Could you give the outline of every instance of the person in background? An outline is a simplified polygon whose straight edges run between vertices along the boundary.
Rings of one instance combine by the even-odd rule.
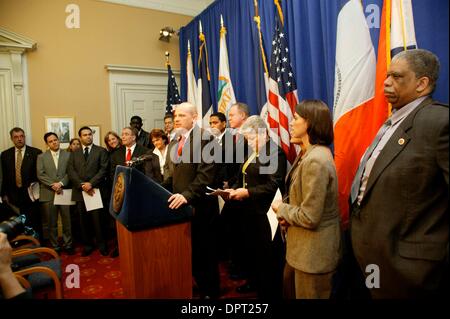
[[[248,147],[246,139],[239,132],[240,127],[243,125],[249,116],[249,107],[244,103],[238,102],[231,106],[228,115],[229,124],[232,135],[232,142],[227,142],[230,137],[227,133],[223,136],[226,138],[221,140],[225,148],[225,173],[223,179],[223,186],[221,185],[224,189],[228,188],[237,183],[240,168],[247,154]],[[247,268],[244,261],[246,258],[243,248],[243,243],[246,232],[242,221],[242,217],[239,213],[239,202],[235,201],[227,201],[224,206],[221,215],[227,235],[225,241],[229,243],[228,247],[230,260],[229,269],[230,279],[236,280],[245,279],[247,275]],[[245,288],[241,289],[245,292]],[[229,146],[231,144],[231,151]]]
[[[175,138],[175,135],[176,133],[174,129],[174,119],[173,114],[169,113],[167,113],[164,117],[164,131],[168,139],[168,143]]]
[[[60,149],[60,143],[57,135],[53,132],[49,132],[44,135],[44,139],[49,149],[42,154],[38,155],[37,162],[37,176],[40,182],[40,196],[39,200],[41,204],[43,214],[48,221],[48,231],[50,243],[53,249],[59,253],[61,249],[58,242],[58,216],[60,214],[63,228],[63,248],[67,254],[72,255],[75,253],[73,246],[73,242],[71,230],[71,226],[70,209],[68,205],[54,205],[55,194],[61,194],[69,185],[69,179],[67,173],[67,166],[70,156],[69,152]]]
[[[267,299],[282,299],[282,292],[284,257],[284,245],[282,240],[280,226],[275,230],[273,240],[270,223],[267,217],[267,213],[278,189],[283,193],[284,189],[283,179],[285,178],[287,161],[283,150],[279,147],[269,138],[267,126],[262,117],[254,115],[249,117],[241,127],[239,132],[247,141],[251,151],[241,166],[237,181],[229,190],[229,200],[237,203],[236,208],[241,217],[241,221],[246,231],[243,238],[243,246],[248,279],[243,285],[237,288],[237,292],[244,293],[256,290],[258,298]]]
[[[31,185],[39,182],[36,173],[36,166],[37,156],[43,152],[39,149],[26,145],[26,139],[24,130],[18,127],[14,127],[10,132],[10,138],[14,146],[2,152],[1,156],[3,176],[1,192],[2,199],[18,207],[21,213],[25,214],[26,218],[26,225],[31,227],[38,233],[40,238],[44,240],[42,223],[40,215],[39,205],[37,201],[33,202],[30,198],[28,190]]]
[[[302,150],[294,162],[286,178],[286,186],[287,196],[284,203],[277,201],[272,206],[282,226],[287,228],[286,239],[287,243],[286,262],[284,273],[284,297],[290,299],[326,299],[330,298],[332,286],[332,278],[337,268],[341,254],[341,239],[340,218],[338,206],[337,179],[335,164],[329,146],[333,141],[333,125],[328,106],[320,100],[305,100],[296,106],[293,120],[290,124],[291,143],[300,145]]]
[[[151,141],[154,146],[154,148],[153,153],[158,156],[160,167],[161,175],[164,176],[164,167],[166,160],[169,141],[167,136],[162,129],[153,129],[150,133],[150,135]]]
[[[105,135],[104,140],[106,147],[107,151],[111,154],[114,151],[118,149],[121,145],[121,139],[116,132],[112,131],[110,131]]]
[[[87,212],[83,198],[82,191],[89,196],[94,196],[95,189],[99,189],[100,193],[104,192],[105,182],[109,167],[109,159],[108,152],[103,148],[93,144],[93,134],[91,128],[84,126],[79,129],[78,134],[82,144],[82,148],[76,151],[71,153],[67,170],[69,178],[72,184],[72,200],[77,202],[77,207],[80,214],[81,227],[81,231],[84,247],[81,256],[89,256],[94,250],[94,237],[95,235],[96,244],[99,249],[100,253],[104,256],[108,255],[108,251],[103,222],[104,217],[104,213],[103,209],[97,209]],[[90,234],[93,229],[94,235]]]
[[[79,138],[72,138],[69,143],[69,145],[66,150],[66,151],[71,152],[73,152],[81,147],[81,142]]]
[[[116,132],[112,131],[108,131],[104,137],[104,141],[108,152],[110,157],[111,158],[114,153],[121,147],[122,143],[121,139]],[[107,186],[104,193],[102,195],[105,208],[110,206],[109,205],[111,198],[111,194],[113,183],[114,175],[114,171],[113,174],[107,174],[105,182]],[[108,226],[108,238],[112,238],[114,241],[117,237],[116,232],[115,220],[111,220],[109,217],[109,213],[107,220],[109,221]],[[116,255],[114,248],[111,254]]]
[[[143,124],[142,118],[136,115],[131,117],[130,122],[130,126],[136,129],[138,133],[136,141],[136,143],[150,149],[153,149],[153,145],[151,145],[150,140],[149,133],[142,128]]]
[[[77,209],[77,205],[70,205],[71,226],[74,245],[74,247],[77,243],[81,243],[81,238],[80,219],[80,215]],[[69,145],[66,150],[70,153],[75,151],[81,148],[81,142],[79,138],[72,138],[69,143]]]

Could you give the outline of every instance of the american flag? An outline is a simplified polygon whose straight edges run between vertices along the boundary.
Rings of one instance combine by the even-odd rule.
[[[285,153],[290,163],[294,161],[297,153],[296,152],[295,145],[290,143],[289,124],[292,119],[295,111],[295,107],[298,102],[297,93],[297,87],[293,72],[289,58],[289,52],[286,35],[278,12],[275,17],[275,31],[272,43],[272,48],[269,73],[269,90],[267,108],[267,122],[271,130],[270,135],[281,147]]]
[[[168,113],[172,113],[174,109],[173,106],[174,105],[180,104],[182,102],[179,93],[178,87],[170,65],[170,64],[167,65],[168,71],[168,82],[167,93],[166,110],[166,114]]]

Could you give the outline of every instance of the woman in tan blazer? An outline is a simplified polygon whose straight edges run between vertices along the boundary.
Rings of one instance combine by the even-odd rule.
[[[328,106],[321,101],[315,100],[305,100],[296,106],[294,118],[290,124],[291,142],[301,146],[302,151],[296,159],[286,178],[286,186],[287,196],[284,200],[273,203],[272,207],[276,213],[281,225],[287,230],[286,237],[287,246],[284,276],[284,294],[286,298],[295,298],[299,299],[312,298],[329,298],[331,291],[331,280],[340,259],[341,242],[340,223],[337,196],[337,179],[335,166],[331,152],[328,146],[333,140],[333,126]]]

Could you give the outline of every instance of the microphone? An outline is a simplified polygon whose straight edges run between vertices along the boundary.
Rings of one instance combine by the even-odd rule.
[[[135,166],[144,162],[152,159],[152,155],[150,154],[145,154],[135,158],[137,157],[134,157],[129,161],[126,162],[127,166],[131,167]]]

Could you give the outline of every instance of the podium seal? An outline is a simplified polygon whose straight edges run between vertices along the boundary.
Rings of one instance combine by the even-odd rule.
[[[122,208],[125,191],[125,182],[124,173],[122,172],[118,174],[115,185],[114,184],[113,201],[113,209],[116,214],[118,214]]]

